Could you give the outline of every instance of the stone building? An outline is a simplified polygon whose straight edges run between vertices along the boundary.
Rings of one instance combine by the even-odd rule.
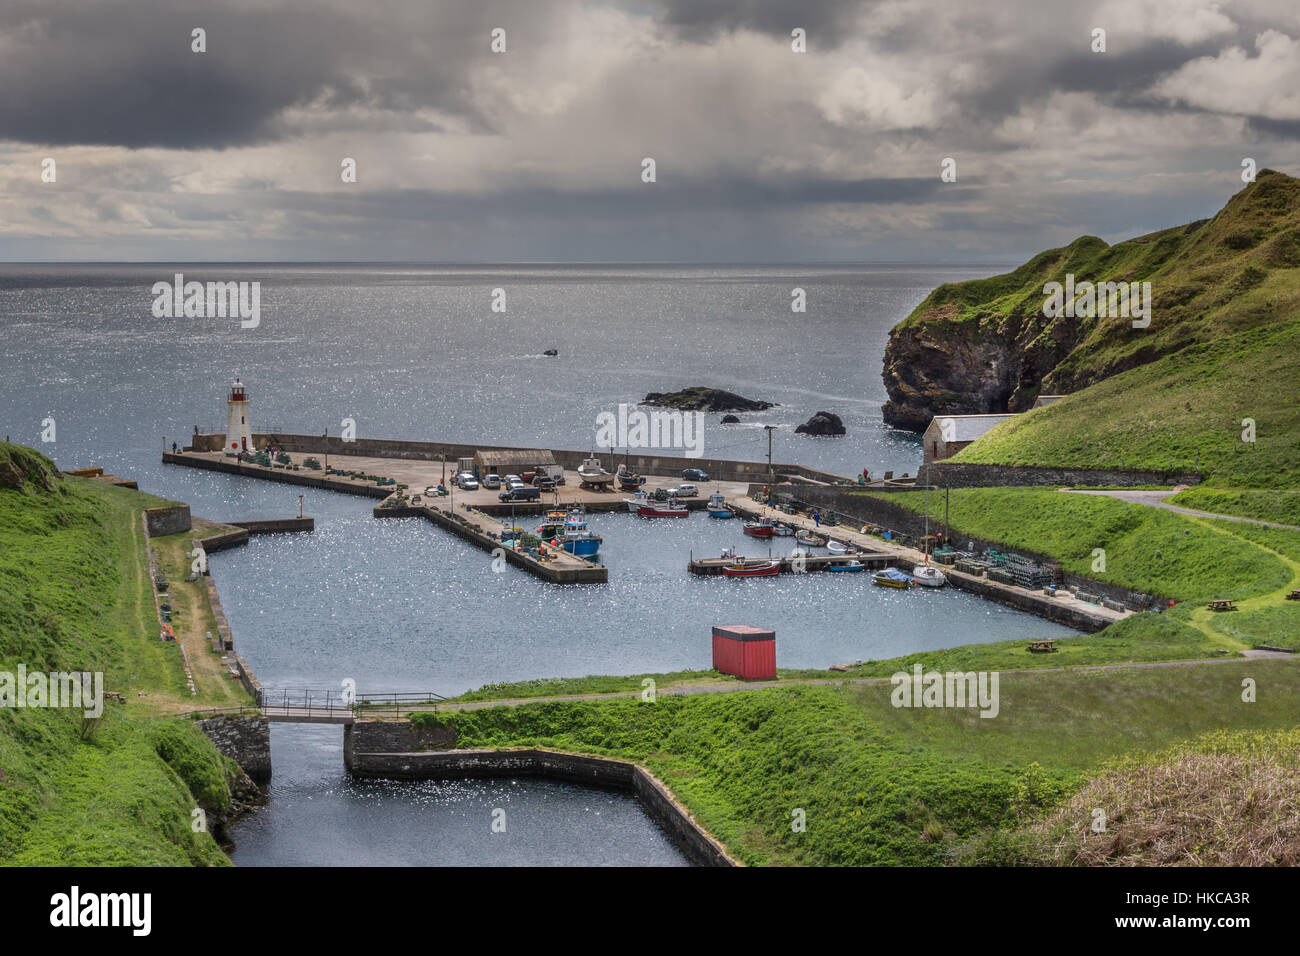
[[[1015,413],[947,415],[933,417],[923,436],[925,465],[944,460],[953,456],[1001,422],[1015,417]]]

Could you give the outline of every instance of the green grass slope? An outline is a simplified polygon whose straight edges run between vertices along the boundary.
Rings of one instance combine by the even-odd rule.
[[[632,758],[657,774],[710,832],[748,864],[881,865],[934,865],[960,861],[971,846],[1025,826],[1087,784],[1109,761],[1128,753],[1169,747],[1218,729],[1256,732],[1297,727],[1295,696],[1300,690],[1300,661],[1233,661],[1160,667],[1001,675],[999,715],[987,720],[968,708],[894,708],[889,684],[785,687],[770,690],[638,700],[559,702],[415,715],[415,724],[455,727],[458,747],[540,747]],[[1241,681],[1249,675],[1261,688],[1256,704],[1241,702]],[[792,827],[799,809],[806,815],[806,829]]]
[[[139,510],[156,502],[148,496],[91,481],[59,477],[53,465],[33,450],[0,442],[0,671],[15,674],[21,662],[29,671],[87,670],[104,672],[104,689],[127,694],[129,704],[106,703],[102,719],[86,721],[81,710],[2,707],[0,720],[0,863],[53,865],[222,865],[228,861],[210,834],[191,829],[194,808],[219,816],[231,806],[229,780],[236,770],[188,720],[143,720],[133,716],[138,692],[183,690],[184,678],[177,649],[158,640]]]

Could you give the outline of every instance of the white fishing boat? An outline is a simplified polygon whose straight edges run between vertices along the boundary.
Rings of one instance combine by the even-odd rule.
[[[613,483],[615,479],[615,475],[605,470],[601,467],[600,459],[595,457],[584,458],[582,464],[576,469],[582,484],[594,487],[600,487],[607,486]]]
[[[938,568],[931,565],[918,565],[913,568],[913,579],[917,585],[935,588],[943,587],[946,582],[946,578]]]
[[[795,529],[789,525],[781,522],[775,522],[773,526],[773,531],[775,536],[793,536],[795,533]]]
[[[643,490],[639,490],[634,493],[632,498],[625,498],[624,501],[627,506],[630,513],[637,514],[642,506],[652,502],[650,494]]]
[[[850,549],[847,544],[837,539],[831,538],[826,542],[826,547],[829,552],[833,554],[844,554],[848,553]]]

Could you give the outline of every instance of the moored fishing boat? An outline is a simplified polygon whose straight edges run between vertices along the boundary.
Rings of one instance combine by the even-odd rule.
[[[559,542],[564,549],[577,557],[590,558],[596,556],[603,539],[589,529],[585,516],[581,511],[575,510],[567,515],[564,524],[563,539]]]
[[[745,522],[742,528],[743,532],[751,536],[762,538],[771,538],[774,534],[774,530],[773,523],[770,518],[763,517],[755,520]]]
[[[537,534],[543,538],[551,538],[564,533],[566,520],[569,513],[564,510],[553,510],[547,512],[543,521],[537,528]]]
[[[710,494],[706,509],[711,518],[729,519],[734,517],[734,513],[726,503],[724,494]]]
[[[791,526],[782,522],[773,522],[773,532],[775,536],[793,536],[796,532]]]
[[[833,572],[860,572],[865,570],[865,566],[859,561],[855,560],[847,560],[847,561],[831,563],[827,566],[826,570]]]
[[[796,540],[801,544],[808,547],[825,547],[827,543],[828,538],[808,530],[800,530],[796,535]]]
[[[723,576],[734,577],[748,577],[773,576],[780,573],[780,567],[777,561],[766,559],[747,559],[738,556],[733,558],[732,563],[722,567]]]
[[[688,517],[688,510],[674,498],[670,498],[665,502],[658,501],[648,497],[645,502],[638,507],[636,513],[643,517]]]
[[[855,549],[846,543],[834,538],[829,538],[826,545],[828,551],[833,554],[846,554]]]
[[[911,576],[894,568],[887,568],[872,574],[873,583],[880,586],[901,589],[905,589],[911,586],[912,582]]]
[[[939,569],[931,565],[918,565],[913,568],[913,579],[917,585],[935,588],[943,587],[947,580]]]
[[[627,506],[630,513],[634,514],[638,513],[639,508],[652,500],[648,492],[643,490],[639,490],[634,493],[633,498],[625,498],[624,501]]]

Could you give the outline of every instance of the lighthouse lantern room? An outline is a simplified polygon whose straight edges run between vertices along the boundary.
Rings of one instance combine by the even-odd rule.
[[[253,447],[252,433],[248,415],[248,403],[244,386],[237,377],[231,386],[228,402],[228,420],[225,449],[226,455],[233,457],[241,453],[247,454]]]

